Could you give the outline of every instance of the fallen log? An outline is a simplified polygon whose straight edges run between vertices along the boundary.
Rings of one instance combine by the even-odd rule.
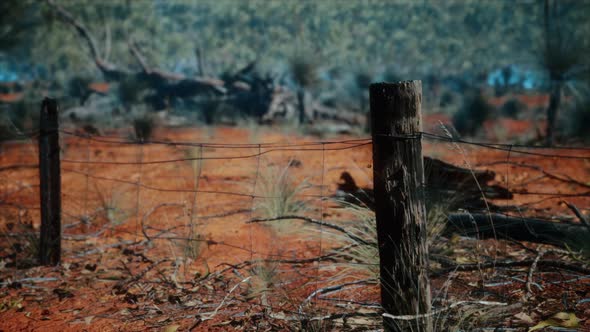
[[[480,211],[489,209],[493,211],[500,211],[504,208],[494,205],[488,199],[511,199],[514,195],[503,186],[487,184],[495,178],[495,172],[487,170],[472,170],[456,166],[435,158],[424,157],[426,184],[426,197],[427,205],[444,205],[448,210],[465,209],[472,211]],[[337,198],[356,204],[361,203],[374,210],[373,188],[359,188],[350,173],[344,171],[341,175],[336,194]]]
[[[448,216],[448,221],[445,230],[445,234],[457,233],[468,236],[482,238],[497,238],[548,244],[563,248],[567,248],[576,251],[582,251],[586,254],[590,254],[590,227],[580,223],[561,222],[556,222],[534,218],[517,217],[494,213],[489,214],[481,213],[476,214],[464,213],[453,213]]]

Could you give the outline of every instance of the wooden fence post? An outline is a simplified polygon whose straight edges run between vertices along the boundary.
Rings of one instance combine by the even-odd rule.
[[[384,314],[384,326],[387,331],[433,331],[432,320],[429,314],[431,306],[431,299],[428,275],[428,254],[426,231],[426,215],[423,190],[424,178],[423,160],[421,146],[421,81],[406,81],[393,84],[387,83],[379,83],[370,85],[370,103],[373,155],[375,206],[380,262],[381,302],[385,313],[396,316],[403,315],[417,315],[417,318],[408,320],[388,318]]]
[[[40,187],[41,223],[39,253],[39,260],[41,265],[56,265],[60,262],[61,248],[61,187],[60,164],[59,130],[58,117],[58,104],[55,99],[45,98],[42,103],[40,117],[39,156]]]

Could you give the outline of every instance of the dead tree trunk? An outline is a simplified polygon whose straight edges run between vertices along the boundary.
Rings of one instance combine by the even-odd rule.
[[[39,253],[39,261],[41,265],[56,265],[60,262],[61,246],[61,187],[60,164],[60,154],[58,124],[58,105],[55,99],[45,98],[42,103],[40,119],[39,155],[40,187],[41,223]]]
[[[375,207],[380,260],[381,301],[385,312],[391,315],[416,315],[416,319],[408,320],[400,320],[384,317],[384,324],[386,331],[433,331],[432,322],[429,312],[431,308],[426,235],[426,215],[423,190],[424,178],[423,160],[421,146],[421,81],[407,81],[394,84],[380,83],[370,85],[370,104],[373,145]]]
[[[561,96],[561,82],[557,80],[556,81],[552,81],[551,86],[552,86],[550,96],[549,104],[547,110],[547,118],[546,141],[546,145],[551,147],[554,143],[556,122]]]

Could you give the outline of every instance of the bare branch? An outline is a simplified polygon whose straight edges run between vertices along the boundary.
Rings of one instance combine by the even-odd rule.
[[[376,245],[376,242],[368,241],[362,238],[351,233],[344,228],[340,226],[322,221],[302,216],[289,215],[287,216],[282,216],[273,218],[253,219],[246,223],[251,223],[264,222],[285,220],[294,219],[301,220],[310,223],[333,229],[338,231],[344,234],[353,240],[361,244],[368,245]]]

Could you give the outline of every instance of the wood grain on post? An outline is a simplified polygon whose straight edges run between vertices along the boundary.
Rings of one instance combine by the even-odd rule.
[[[370,102],[373,154],[375,205],[380,260],[381,302],[385,312],[395,316],[402,315],[418,315],[422,317],[411,320],[399,320],[384,318],[385,331],[432,331],[432,319],[428,314],[431,308],[428,269],[426,226],[426,214],[424,202],[424,174],[421,144],[421,81],[407,81],[396,83],[379,83],[370,85]]]
[[[60,262],[61,248],[61,185],[60,162],[59,132],[58,121],[58,105],[56,99],[44,98],[41,108],[40,121],[39,152],[40,188],[41,222],[39,253],[39,261],[41,265],[56,265]]]

